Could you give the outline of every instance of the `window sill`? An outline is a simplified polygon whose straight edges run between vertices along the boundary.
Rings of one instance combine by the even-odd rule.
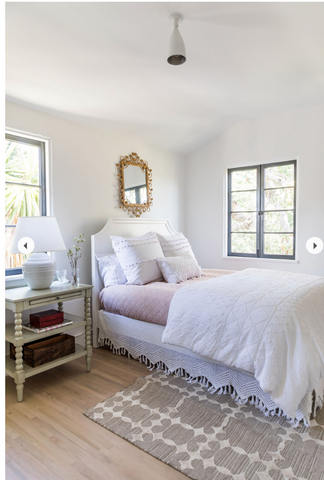
[[[278,259],[262,258],[249,257],[233,256],[223,256],[222,259],[238,260],[253,261],[260,262],[264,261],[268,263],[277,263],[296,264],[300,264],[299,260]]]
[[[22,273],[18,275],[14,275],[5,277],[5,287],[6,289],[22,287],[27,285],[27,284]]]

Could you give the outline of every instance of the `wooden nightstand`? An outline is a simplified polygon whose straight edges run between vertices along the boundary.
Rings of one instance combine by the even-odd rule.
[[[53,286],[48,289],[40,290],[32,290],[28,287],[16,288],[5,290],[6,308],[14,312],[15,323],[6,325],[5,340],[13,344],[16,348],[16,357],[13,361],[8,355],[6,358],[6,373],[15,380],[17,391],[17,398],[18,402],[23,400],[24,379],[73,360],[82,356],[86,356],[86,368],[89,373],[90,369],[90,361],[92,352],[91,339],[91,327],[90,302],[92,285],[81,285],[78,287],[73,287],[69,284],[61,286]],[[63,333],[81,326],[85,327],[85,348],[77,345],[75,353],[66,356],[34,368],[28,366],[23,363],[23,359],[22,348],[24,344],[56,334]],[[58,311],[63,311],[63,302],[70,300],[80,299],[84,297],[84,318],[64,313],[64,320],[72,320],[73,324],[42,333],[34,333],[22,328],[22,312],[25,310],[48,305],[58,302]]]

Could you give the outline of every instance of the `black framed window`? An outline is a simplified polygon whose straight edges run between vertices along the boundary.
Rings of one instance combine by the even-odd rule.
[[[6,276],[22,273],[21,266],[26,257],[24,254],[10,254],[11,247],[18,219],[21,216],[35,216],[46,215],[45,143],[43,141],[31,139],[19,135],[6,134],[5,141],[5,272]]]
[[[295,259],[296,203],[296,160],[239,168],[228,170],[228,256],[236,256],[287,259]]]

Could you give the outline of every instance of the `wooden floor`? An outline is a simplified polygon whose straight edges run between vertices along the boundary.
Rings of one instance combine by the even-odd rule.
[[[142,364],[126,357],[114,355],[106,347],[93,350],[91,373],[85,372],[85,359],[82,358],[27,379],[24,390],[24,401],[19,404],[16,400],[16,388],[12,378],[6,377],[6,480],[20,479],[37,480],[67,479],[83,480],[87,479],[122,480],[189,480],[187,477],[88,419],[82,412],[89,407],[107,398],[130,384],[138,377],[148,375],[150,371]]]

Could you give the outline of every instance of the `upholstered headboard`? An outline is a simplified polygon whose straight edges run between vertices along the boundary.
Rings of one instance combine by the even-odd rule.
[[[172,228],[167,220],[128,218],[116,218],[118,219],[109,218],[102,230],[91,236],[91,260],[92,282],[93,287],[92,296],[92,308],[93,330],[93,345],[96,349],[99,346],[97,341],[98,333],[98,318],[100,307],[99,294],[103,287],[101,279],[98,272],[96,254],[103,253],[113,253],[112,244],[110,238],[111,235],[127,236],[140,236],[151,231],[154,231],[162,235],[168,235],[176,233]]]

